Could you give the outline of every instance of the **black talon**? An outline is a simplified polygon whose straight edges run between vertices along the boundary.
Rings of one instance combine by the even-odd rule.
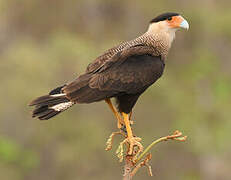
[[[127,134],[126,126],[125,125],[121,125],[123,126],[120,128],[121,132],[122,130],[124,134],[125,132],[126,136]]]
[[[123,126],[119,129],[124,133],[125,133],[126,136],[127,134],[126,126],[125,125],[121,125]],[[132,124],[129,125],[132,126]]]

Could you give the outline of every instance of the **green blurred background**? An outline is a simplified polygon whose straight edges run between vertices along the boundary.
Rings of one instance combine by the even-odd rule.
[[[87,105],[77,105],[53,119],[46,121],[40,121],[31,118],[31,109],[27,105],[33,98],[47,93],[53,88],[73,79],[84,71],[87,65],[105,50],[123,41],[131,39],[146,31],[149,21],[161,12],[172,11],[181,13],[188,21],[190,25],[190,31],[179,31],[167,60],[164,76],[140,98],[134,110],[133,120],[135,121],[134,129],[137,135],[143,138],[143,145],[148,145],[154,139],[169,134],[178,129],[189,137],[186,143],[171,142],[160,144],[153,150],[153,158],[151,162],[153,168],[154,176],[149,178],[145,169],[140,170],[134,179],[179,180],[231,180],[231,122],[230,118],[231,102],[231,54],[231,3],[227,0],[196,0],[192,1],[180,0],[110,0],[36,0],[0,0],[0,75],[1,79],[0,90],[0,180],[7,180],[104,180],[108,179],[115,180],[121,179],[122,173],[122,166],[115,155],[115,146],[111,152],[104,152],[106,140],[112,131],[116,131],[116,120],[104,102]],[[117,138],[115,145],[122,139]]]

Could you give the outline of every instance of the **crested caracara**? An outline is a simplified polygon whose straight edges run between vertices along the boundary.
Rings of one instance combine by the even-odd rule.
[[[32,116],[42,120],[47,120],[71,107],[75,104],[87,103],[91,103],[104,100],[109,106],[118,120],[118,128],[126,127],[127,137],[131,147],[135,145],[139,145],[133,135],[130,125],[129,116],[135,104],[142,93],[160,78],[164,70],[165,64],[165,60],[175,36],[175,32],[181,28],[189,29],[189,24],[185,19],[177,13],[164,13],[151,20],[147,31],[142,35],[130,41],[125,42],[108,50],[89,64],[84,74],[81,75],[73,81],[53,90],[47,95],[39,97],[34,100],[30,103],[30,106],[35,106]],[[111,102],[111,98],[115,98],[118,105],[116,109]]]

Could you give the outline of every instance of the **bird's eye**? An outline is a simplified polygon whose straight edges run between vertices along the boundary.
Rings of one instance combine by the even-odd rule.
[[[168,21],[170,21],[172,20],[172,17],[170,17],[166,19],[168,19]]]

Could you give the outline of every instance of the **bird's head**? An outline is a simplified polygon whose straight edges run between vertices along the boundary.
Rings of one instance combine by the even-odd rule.
[[[156,34],[166,33],[164,34],[169,34],[172,39],[174,39],[176,31],[181,28],[189,30],[189,25],[188,23],[180,14],[176,13],[164,13],[151,20],[150,23],[147,33],[155,35]]]

